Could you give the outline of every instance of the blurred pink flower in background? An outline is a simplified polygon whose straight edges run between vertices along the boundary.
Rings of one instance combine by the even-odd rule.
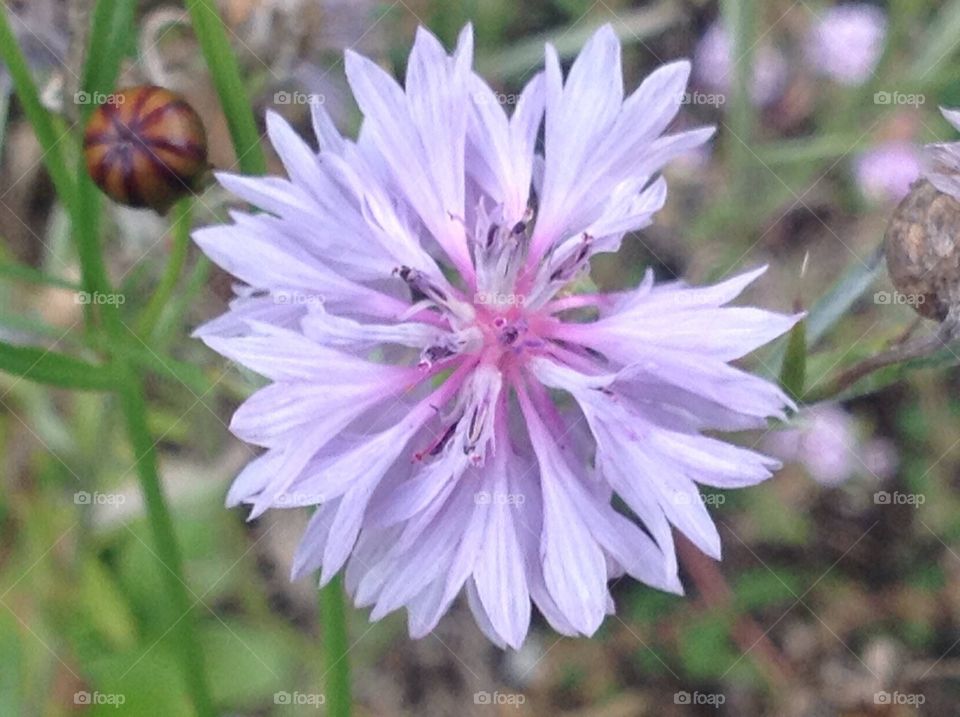
[[[854,161],[854,175],[860,191],[867,199],[877,202],[896,202],[903,198],[909,191],[911,184],[919,178],[921,170],[921,153],[919,147],[909,142],[893,141],[879,144],[860,154]]]
[[[727,94],[732,86],[734,78],[734,61],[729,34],[720,22],[715,22],[705,33],[698,43],[693,57],[694,79],[698,86],[712,92]],[[765,106],[773,103],[779,99],[787,83],[788,75],[788,68],[786,60],[778,50],[768,44],[762,43],[753,48],[753,75],[750,87],[750,97],[753,104],[759,106]]]
[[[787,463],[801,464],[812,479],[825,486],[836,486],[857,474],[871,475],[882,480],[890,477],[896,467],[897,457],[892,445],[884,439],[874,438],[864,441],[856,419],[846,410],[838,404],[821,404],[802,411],[795,420],[795,428],[770,433],[763,442],[763,450]]]
[[[851,3],[829,8],[819,16],[810,30],[806,44],[807,62],[820,73],[844,85],[860,85],[872,74],[883,51],[887,23],[885,14],[877,7],[863,3]]]

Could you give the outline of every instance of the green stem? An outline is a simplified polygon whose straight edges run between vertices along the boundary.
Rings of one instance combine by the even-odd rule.
[[[202,653],[196,634],[181,558],[171,518],[159,480],[154,443],[147,427],[147,408],[140,379],[133,364],[122,349],[129,340],[115,302],[99,306],[100,323],[90,303],[85,306],[88,331],[105,338],[111,357],[110,367],[100,367],[55,354],[31,355],[30,350],[14,347],[4,348],[6,363],[28,369],[32,376],[47,373],[51,383],[68,379],[71,386],[82,384],[87,388],[114,388],[119,394],[152,529],[170,599],[178,614],[172,632],[177,640],[186,682],[198,714],[203,717],[215,714],[203,667]],[[106,269],[100,237],[100,212],[102,198],[87,173],[82,155],[76,165],[75,173],[71,176],[72,161],[68,161],[60,140],[70,133],[41,104],[38,92],[5,12],[0,11],[0,58],[8,68],[21,105],[43,149],[43,159],[58,195],[70,214],[82,276],[82,286],[88,293],[110,294],[114,292]],[[128,38],[135,7],[131,0],[101,0],[96,11],[100,21],[111,20],[109,31],[99,24],[94,28],[95,38],[91,47],[102,54],[89,53],[84,74],[86,90],[106,91],[113,86],[122,55],[122,44]],[[106,49],[102,48],[107,37],[111,38]]]
[[[215,84],[237,155],[237,163],[244,174],[257,175],[266,174],[266,161],[260,143],[260,136],[251,108],[251,103],[233,51],[226,36],[224,24],[211,0],[186,0],[186,5],[190,13],[194,30]]]
[[[187,257],[189,248],[192,207],[192,199],[188,198],[177,203],[174,208],[171,229],[173,242],[169,259],[160,283],[144,311],[138,325],[138,334],[148,341],[156,326],[161,314],[169,303],[183,270]]]
[[[731,39],[731,51],[734,61],[729,112],[729,132],[735,136],[728,143],[731,162],[731,172],[735,198],[747,201],[753,189],[752,182],[755,167],[752,149],[755,123],[754,110],[750,95],[752,87],[756,11],[755,0],[721,0],[720,6],[725,28]]]
[[[177,614],[171,633],[176,639],[185,681],[197,714],[201,717],[212,717],[215,713],[208,686],[182,562],[169,510],[159,481],[154,443],[148,428],[144,389],[134,363],[123,349],[133,338],[123,324],[117,302],[99,306],[100,324],[88,323],[88,327],[107,338],[129,439],[133,448],[136,468],[159,558],[166,568],[163,572],[167,594]],[[81,156],[76,169],[76,200],[73,214],[74,230],[84,289],[89,292],[115,293],[107,271],[100,234],[102,197],[87,173],[85,159]],[[118,49],[113,47],[111,65],[98,73],[86,72],[87,78],[107,88],[112,87],[119,65]],[[116,29],[133,16],[129,1],[118,5],[111,2]],[[112,37],[112,44],[121,43],[122,37]],[[91,53],[88,63],[97,61]]]
[[[92,95],[107,94],[113,91],[125,51],[130,45],[134,36],[134,21],[137,5],[136,0],[98,0],[93,13],[87,51],[87,59],[84,65],[81,89]],[[85,119],[94,111],[95,105],[91,102],[80,108],[80,117]]]
[[[185,677],[198,715],[204,717],[216,715],[206,680],[202,653],[197,637],[192,613],[195,603],[191,603],[185,581],[182,557],[177,542],[171,517],[159,478],[154,443],[147,425],[147,409],[143,396],[143,387],[135,371],[125,362],[118,360],[121,377],[121,398],[129,439],[134,449],[134,457],[159,558],[164,565],[163,576],[178,620],[170,631],[177,641]]]
[[[327,716],[332,717],[348,717],[351,713],[351,696],[349,652],[343,585],[341,577],[337,576],[320,591],[320,610],[326,659],[326,698]]]
[[[162,355],[169,353],[169,348],[189,309],[195,305],[198,296],[205,286],[212,266],[210,260],[201,254],[197,258],[194,265],[188,274],[181,290],[176,293],[171,299],[169,309],[162,314],[154,330],[153,341],[153,349]]]

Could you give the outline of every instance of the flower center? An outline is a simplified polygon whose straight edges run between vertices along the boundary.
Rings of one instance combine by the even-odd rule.
[[[505,294],[494,296],[478,293],[475,299],[474,306],[476,313],[475,325],[480,331],[483,337],[483,345],[481,351],[481,360],[486,363],[497,365],[501,368],[507,368],[507,364],[525,360],[530,351],[540,347],[544,344],[533,329],[537,319],[525,310],[523,297],[515,294]]]

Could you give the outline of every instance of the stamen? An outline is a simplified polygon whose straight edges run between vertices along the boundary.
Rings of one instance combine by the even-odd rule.
[[[459,421],[459,419],[449,424],[441,436],[430,448],[425,451],[421,451],[414,454],[414,460],[421,461],[426,457],[434,457],[440,454],[455,434]]]
[[[449,300],[447,294],[424,274],[418,270],[406,266],[402,266],[394,270],[411,288],[414,292],[418,293],[422,296],[432,299],[438,303],[445,303]]]

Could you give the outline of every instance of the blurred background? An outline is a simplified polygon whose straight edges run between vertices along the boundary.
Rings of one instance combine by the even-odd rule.
[[[922,144],[957,139],[937,108],[960,106],[960,1],[921,0],[837,4],[815,0],[632,2],[625,0],[260,0],[220,0],[219,5],[259,121],[273,107],[308,135],[310,101],[323,102],[344,132],[355,133],[360,118],[343,78],[342,50],[351,46],[401,74],[417,24],[427,25],[449,46],[466,20],[475,25],[478,67],[508,107],[541,63],[547,40],[569,61],[596,27],[609,22],[622,39],[628,92],[657,64],[692,57],[694,75],[677,126],[715,124],[719,131],[711,146],[668,167],[670,198],[653,226],[594,264],[594,279],[607,289],[635,284],[648,266],[660,277],[706,282],[767,262],[772,267],[747,298],[772,309],[816,308],[808,327],[808,387],[922,328],[893,292],[878,253],[887,220],[919,173]],[[350,653],[358,715],[833,715],[960,715],[960,359],[951,354],[877,374],[833,401],[804,409],[787,428],[741,440],[783,458],[785,468],[758,488],[706,495],[726,551],[720,565],[686,555],[683,599],[623,579],[613,587],[618,610],[593,640],[560,639],[538,618],[523,650],[500,652],[482,637],[465,608],[455,608],[431,637],[411,642],[400,613],[371,626],[362,611],[350,612]],[[170,606],[114,396],[52,389],[0,374],[0,715],[122,714],[189,715],[191,711],[169,634],[180,617]],[[195,326],[223,312],[233,280],[190,250],[177,290],[159,312],[151,346],[144,346],[150,424],[185,561],[193,608],[216,703],[224,715],[322,714],[324,665],[314,580],[288,581],[290,563],[307,512],[273,511],[253,522],[222,504],[231,479],[254,454],[227,431],[230,414],[259,380],[225,363],[188,335]],[[85,345],[69,221],[41,164],[42,151],[0,66],[0,339],[83,356]],[[226,124],[186,13],[180,3],[140,2],[119,85],[157,83],[183,93],[200,112],[208,132],[214,167],[236,166]],[[4,5],[48,107],[72,122],[88,98],[77,90],[87,3],[5,0]],[[156,290],[171,251],[170,218],[109,204],[102,227],[109,272],[120,291],[122,317],[138,317]],[[194,224],[222,221],[232,200],[213,186],[194,202]],[[753,371],[775,376],[782,345],[746,359]]]

